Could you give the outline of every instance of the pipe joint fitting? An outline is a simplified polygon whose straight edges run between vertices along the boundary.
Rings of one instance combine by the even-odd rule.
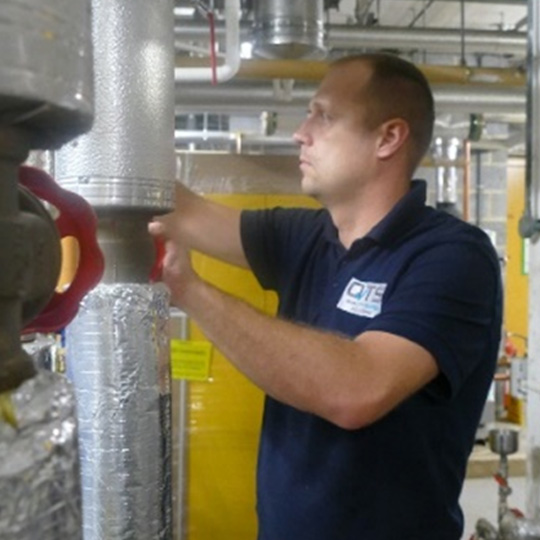
[[[25,321],[38,313],[46,304],[54,292],[61,266],[61,255],[60,240],[53,220],[38,200],[25,189],[19,187],[19,198],[21,211],[17,216],[0,218],[0,244],[4,247],[0,252],[0,266],[3,270],[0,274],[0,299],[19,299],[25,302],[23,310]]]

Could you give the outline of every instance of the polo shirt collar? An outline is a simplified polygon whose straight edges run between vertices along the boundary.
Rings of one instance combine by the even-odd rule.
[[[406,234],[419,219],[426,202],[427,186],[425,181],[421,180],[412,180],[409,192],[397,202],[387,215],[368,232],[366,236],[381,244],[390,244],[396,239]]]
[[[379,222],[368,232],[364,238],[369,238],[379,244],[389,244],[412,228],[415,223],[420,219],[421,214],[421,210],[425,207],[427,187],[425,180],[412,180],[409,192],[401,199],[396,204],[384,218]],[[329,214],[324,233],[327,240],[332,243],[341,245],[339,239],[337,230]],[[364,239],[358,239],[352,244],[351,249],[353,249],[356,243]]]

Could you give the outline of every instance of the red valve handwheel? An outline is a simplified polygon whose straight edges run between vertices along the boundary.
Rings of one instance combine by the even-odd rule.
[[[71,236],[77,240],[79,245],[79,264],[75,277],[66,291],[62,293],[55,293],[43,311],[24,328],[23,333],[40,332],[45,333],[57,331],[66,326],[75,316],[78,310],[80,301],[91,289],[99,283],[104,271],[104,258],[96,240],[97,219],[92,208],[86,200],[78,195],[63,189],[44,171],[29,166],[21,166],[19,170],[19,182],[32,192],[35,196],[55,206],[60,213],[55,222],[60,238]]]
[[[163,265],[163,261],[165,254],[165,244],[163,240],[156,238],[154,242],[156,253],[155,257],[155,261],[152,267],[150,272],[149,279],[150,283],[154,283],[160,281],[162,277]]]

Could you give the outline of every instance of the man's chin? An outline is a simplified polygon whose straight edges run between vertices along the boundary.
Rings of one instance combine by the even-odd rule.
[[[301,184],[301,190],[303,194],[313,197],[317,197],[318,190],[316,188],[313,184],[310,179],[304,176],[302,179]]]
[[[311,185],[303,181],[301,185],[301,190],[304,195],[311,197],[319,201],[321,201],[321,195],[320,191],[316,189]]]

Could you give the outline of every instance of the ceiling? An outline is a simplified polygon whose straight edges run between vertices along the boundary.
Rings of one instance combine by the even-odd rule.
[[[335,6],[325,12],[325,22],[331,46],[332,28],[346,28],[359,35],[378,30],[386,37],[393,29],[410,35],[415,32],[438,34],[451,29],[456,37],[463,36],[463,42],[457,44],[453,51],[441,53],[440,48],[424,45],[413,48],[387,47],[416,63],[461,67],[494,67],[510,73],[514,70],[520,71],[523,79],[526,53],[527,0],[325,0],[325,6]],[[262,151],[287,146],[292,130],[304,113],[307,100],[316,85],[316,81],[256,79],[244,80],[239,76],[230,81],[211,88],[209,84],[180,84],[177,90],[177,120],[192,117],[178,126],[184,131],[183,136],[177,131],[177,146],[195,149],[238,148],[238,134],[249,135],[243,139],[246,144],[250,137]],[[444,114],[438,116],[438,126],[467,125],[470,112],[484,114],[474,108],[487,104],[490,92],[494,92],[494,105],[486,109],[487,128],[484,132],[484,144],[492,144],[489,133],[497,133],[496,144],[505,144],[515,153],[522,152],[524,142],[525,102],[525,87],[486,85],[469,89],[462,84],[460,88],[450,85],[434,87],[436,100],[439,95],[452,97],[455,91],[457,105],[440,111]],[[197,13],[189,15],[189,9],[198,3],[216,9],[219,21],[225,0],[176,0],[176,6],[184,8],[186,14],[178,18],[177,26],[203,20]],[[479,53],[474,53],[466,38],[468,34],[491,32],[490,41],[494,41],[493,52],[490,45]],[[243,12],[243,41],[249,38],[253,14],[250,9],[256,0],[242,0]],[[496,45],[498,38],[518,37],[521,44],[510,53]],[[328,52],[329,58],[347,53],[350,49],[335,49]],[[180,55],[194,55],[176,47]],[[207,43],[191,42],[193,46],[207,46]],[[268,122],[268,112],[276,114],[272,121]],[[205,131],[205,137],[197,136],[198,131]],[[177,31],[176,41],[183,36]],[[275,129],[267,129],[274,124]]]
[[[339,4],[339,10],[330,10],[330,15],[333,22],[342,23],[353,21],[357,12],[364,19],[374,18],[379,26],[397,26],[422,28],[424,27],[461,28],[462,1],[457,0],[342,0]],[[527,4],[526,0],[480,0],[474,1],[466,0],[463,2],[465,27],[470,29],[503,30],[511,30],[516,28],[526,16]]]

